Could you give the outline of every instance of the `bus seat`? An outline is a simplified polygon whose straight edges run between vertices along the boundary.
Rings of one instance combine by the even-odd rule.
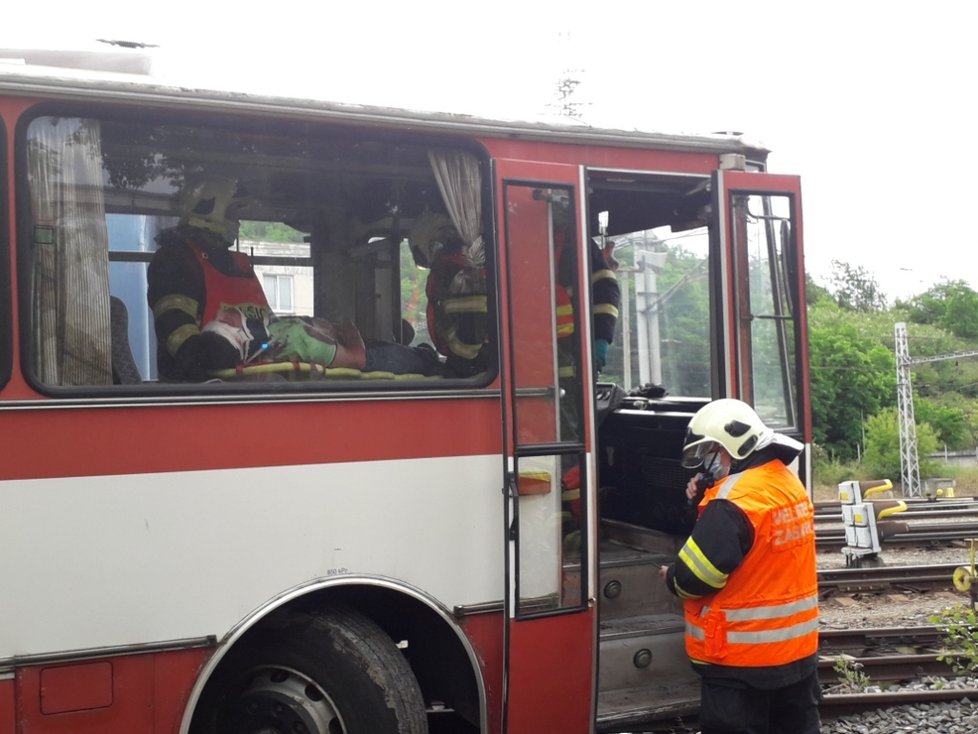
[[[132,354],[128,336],[128,312],[125,303],[118,297],[110,296],[111,343],[111,356],[113,379],[114,384],[138,384],[142,382],[141,376]]]

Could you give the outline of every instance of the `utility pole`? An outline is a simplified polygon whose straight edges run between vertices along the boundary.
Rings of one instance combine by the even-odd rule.
[[[905,322],[895,323],[895,347],[900,447],[901,479],[904,496],[911,497],[921,497],[918,454],[910,368],[915,365],[946,360],[978,356],[978,349],[930,357],[910,358]]]
[[[895,345],[897,398],[899,421],[901,484],[906,497],[917,497],[921,496],[917,445],[910,368],[911,363],[905,322],[895,323]]]

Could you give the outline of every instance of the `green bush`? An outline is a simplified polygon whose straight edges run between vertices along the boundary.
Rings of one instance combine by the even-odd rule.
[[[864,693],[871,683],[870,677],[865,673],[863,664],[851,656],[840,655],[832,668],[838,676],[840,690],[849,693]]]
[[[961,675],[971,675],[978,665],[978,620],[974,609],[960,605],[928,617],[930,621],[943,631],[946,649],[939,655],[938,659],[949,664],[955,673]]]
[[[886,408],[866,420],[866,446],[864,459],[866,470],[880,478],[891,478],[896,485],[900,479],[900,436],[898,415],[896,408]],[[937,464],[925,456],[936,450],[938,443],[936,435],[928,423],[916,424],[916,434],[919,462],[920,477],[934,476]]]

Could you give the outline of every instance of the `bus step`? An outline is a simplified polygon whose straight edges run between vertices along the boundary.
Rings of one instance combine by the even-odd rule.
[[[596,732],[614,732],[631,731],[653,722],[674,723],[680,717],[692,716],[698,713],[700,690],[698,677],[690,670],[692,678],[656,685],[608,691],[599,693],[596,726]]]
[[[600,620],[599,691],[607,691],[645,686],[655,686],[676,678],[694,675],[684,649],[684,620],[679,614],[651,614],[620,619]]]
[[[671,594],[659,578],[659,567],[673,560],[672,556],[664,553],[652,553],[605,540],[600,547],[599,597],[600,613],[602,620],[618,619],[638,615],[656,613],[677,613],[681,609],[678,599]]]

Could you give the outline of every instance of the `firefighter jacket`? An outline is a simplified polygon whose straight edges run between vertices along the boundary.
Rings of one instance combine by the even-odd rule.
[[[699,523],[681,550],[672,584],[677,594],[684,598],[687,652],[693,663],[752,668],[786,665],[813,656],[818,646],[818,601],[813,506],[805,490],[793,473],[778,459],[735,473],[708,490],[700,504],[701,520],[715,503],[729,502],[746,518],[752,539],[741,560],[734,568],[705,554],[700,546]],[[696,590],[684,589],[683,578],[696,578],[699,583],[686,583]],[[711,589],[711,593],[699,594],[704,589]]]
[[[161,378],[175,380],[197,380],[206,378],[210,370],[234,367],[241,356],[222,339],[202,332],[203,326],[213,319],[222,303],[242,307],[260,340],[264,328],[263,316],[269,309],[262,287],[246,255],[228,250],[226,245],[211,241],[214,236],[197,228],[181,225],[161,233],[158,238],[160,246],[150,265],[148,275],[148,300],[154,316],[158,345],[158,367]]]
[[[574,293],[575,273],[573,247],[565,247],[565,232],[559,229],[555,234],[555,256],[557,263],[557,279],[555,291],[555,311],[558,345],[559,377],[572,378],[576,376],[574,350],[569,339],[575,332]],[[593,321],[592,337],[594,341],[603,340],[609,344],[613,343],[620,305],[620,289],[615,272],[609,265],[601,249],[592,240],[590,255],[590,279]]]
[[[484,348],[488,333],[487,302],[484,267],[471,265],[460,250],[450,250],[439,254],[432,266],[426,284],[427,307],[426,314],[429,334],[438,352],[446,356],[447,367],[456,376],[470,376],[486,369]]]

